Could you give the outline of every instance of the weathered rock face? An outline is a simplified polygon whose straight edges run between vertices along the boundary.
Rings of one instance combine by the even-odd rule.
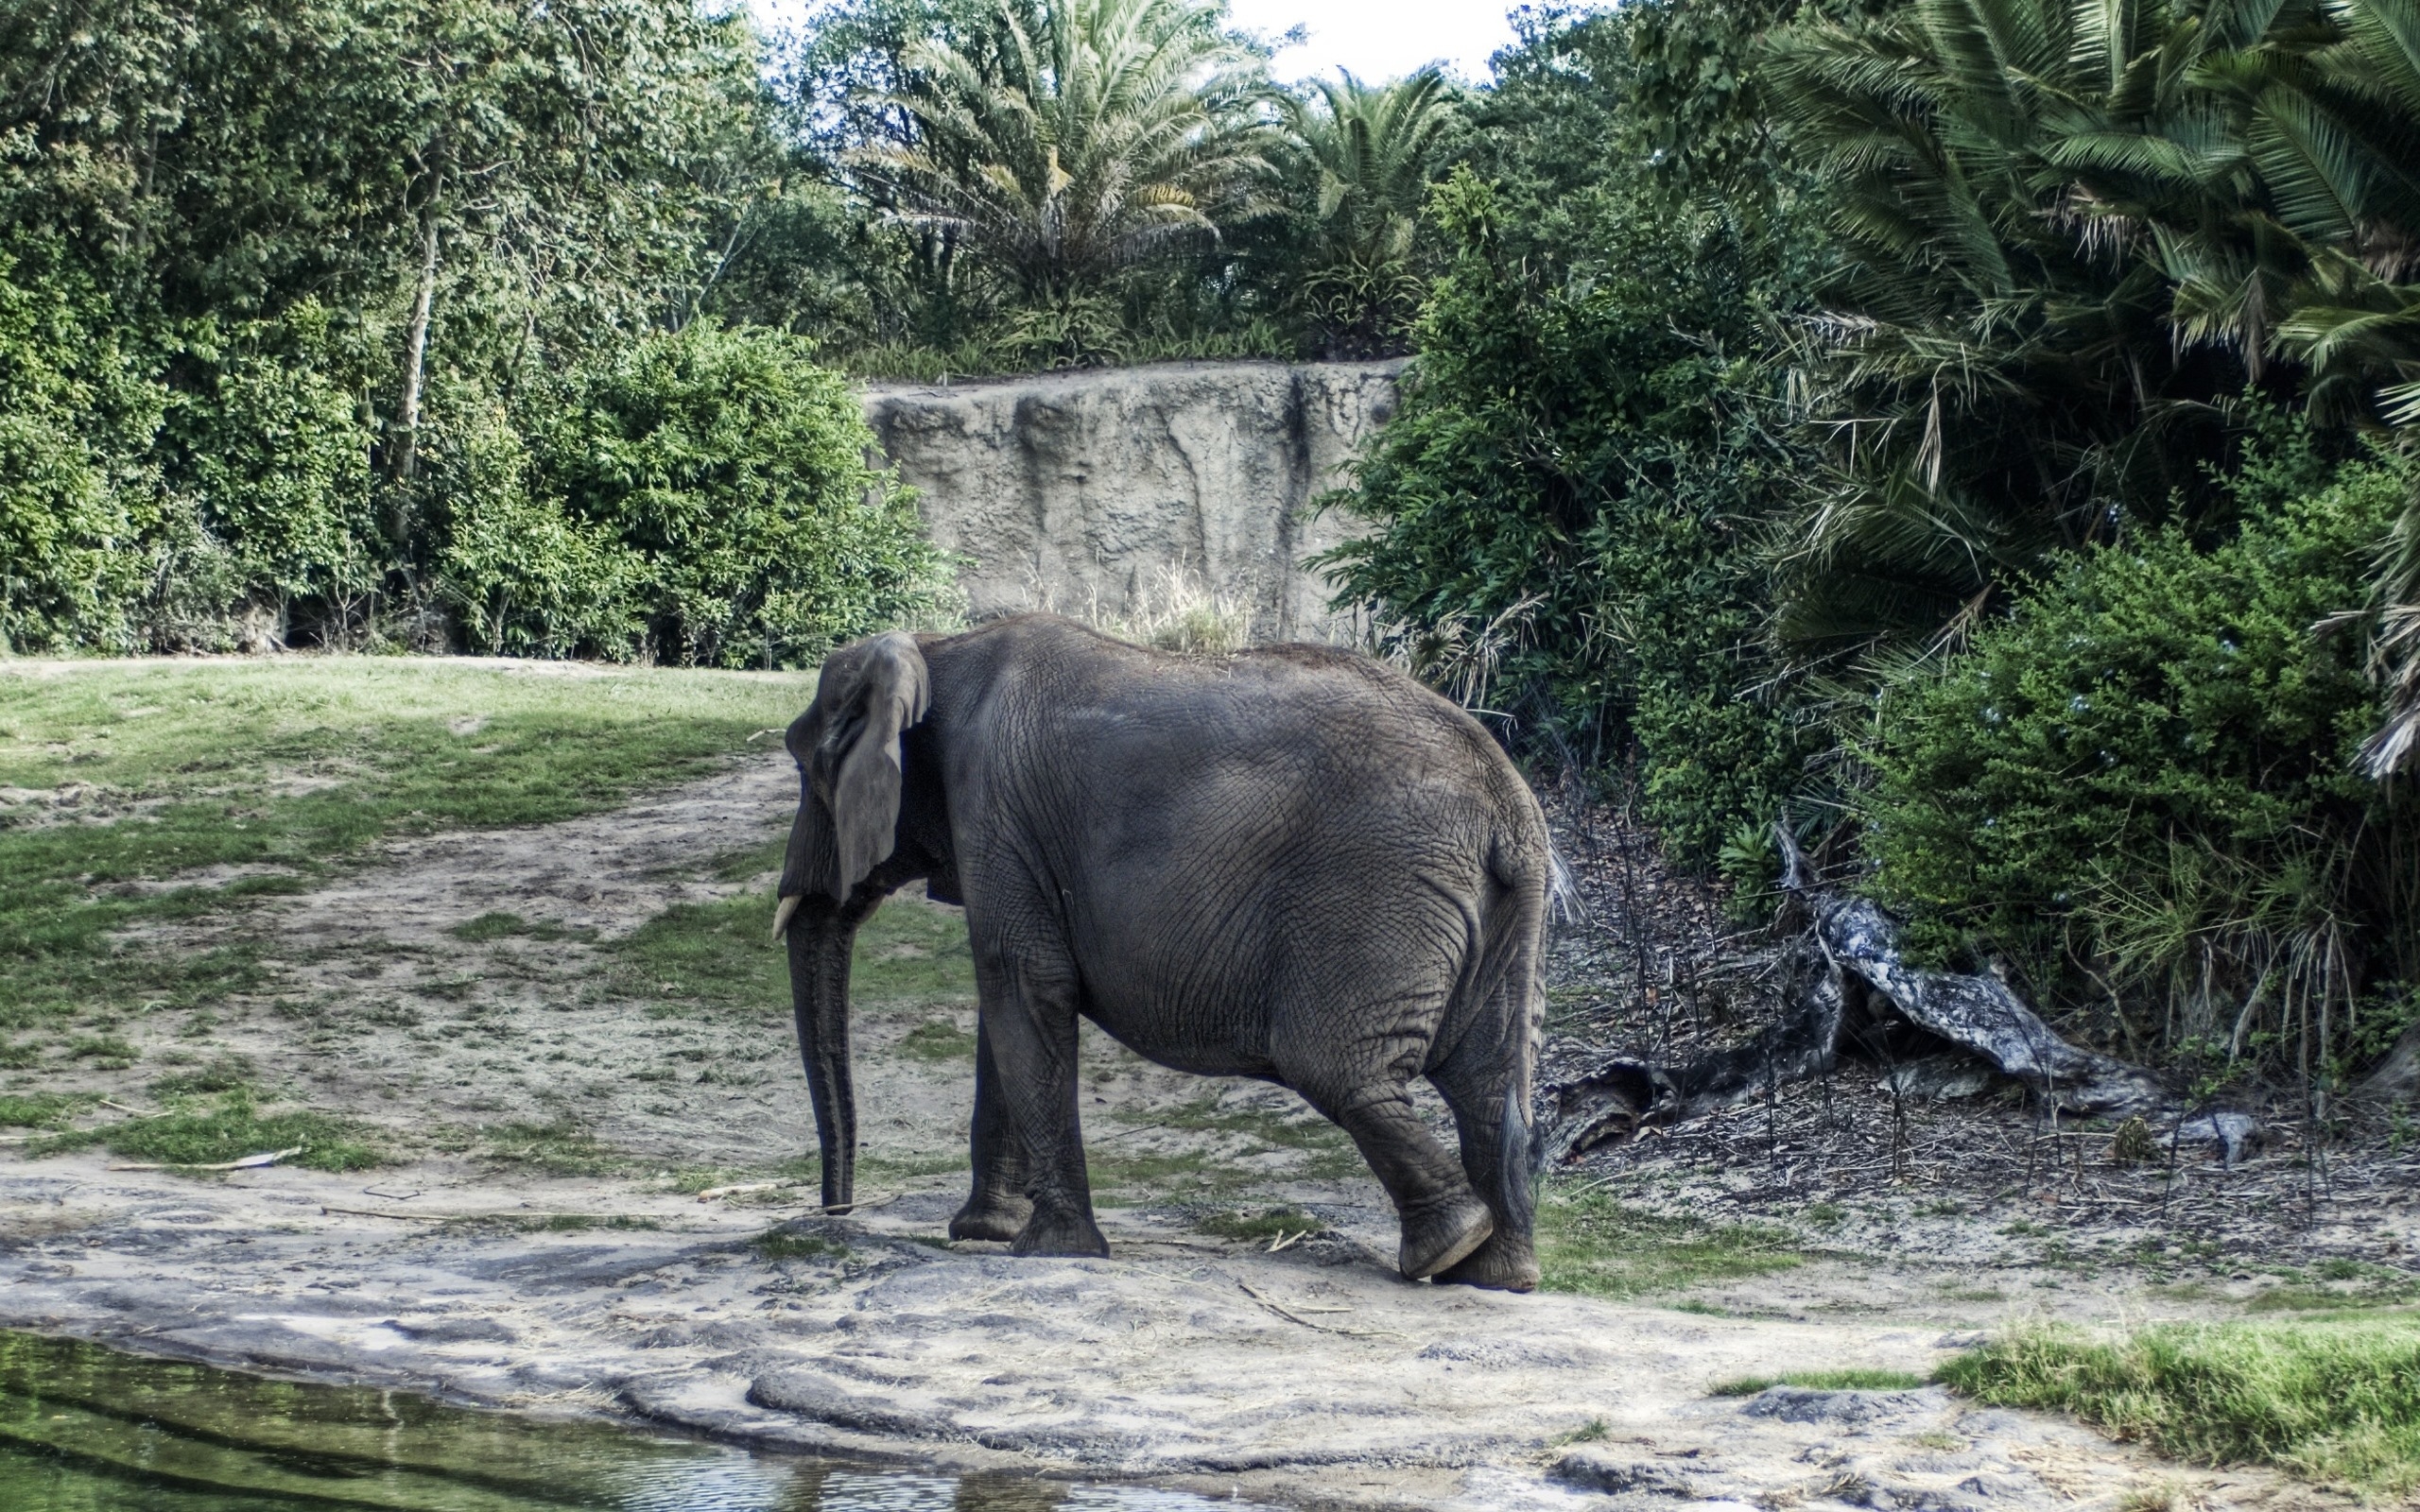
[[[915,489],[933,541],[966,560],[959,577],[976,619],[1039,607],[1085,616],[1131,614],[1178,575],[1247,610],[1258,639],[1341,639],[1342,626],[1325,610],[1330,589],[1302,562],[1349,535],[1349,523],[1333,512],[1314,517],[1311,501],[1342,482],[1342,470],[1394,409],[1400,362],[1299,365],[1246,362],[1179,364],[938,387],[876,386],[867,393],[866,413],[887,456]]]

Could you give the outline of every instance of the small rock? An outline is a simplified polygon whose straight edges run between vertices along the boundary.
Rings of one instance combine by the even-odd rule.
[[[1637,1493],[1689,1498],[1698,1494],[1687,1479],[1660,1465],[1624,1458],[1612,1452],[1596,1446],[1581,1446],[1568,1452],[1551,1471],[1554,1478],[1575,1486],[1613,1494]]]
[[[1770,1387],[1746,1402],[1741,1409],[1746,1416],[1806,1424],[1832,1423],[1858,1424],[1905,1413],[1922,1405],[1922,1397],[1914,1391],[1886,1392],[1849,1390],[1824,1390],[1782,1385]]]
[[[2256,1120],[2241,1112],[2221,1111],[2186,1121],[2175,1129],[2173,1137],[2179,1145],[2216,1145],[2225,1167],[2232,1168],[2250,1151],[2257,1148],[2263,1141],[2264,1132]]]

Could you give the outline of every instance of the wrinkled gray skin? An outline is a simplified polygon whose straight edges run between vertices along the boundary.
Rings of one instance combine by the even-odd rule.
[[[835,652],[823,668],[815,703],[786,731],[804,783],[781,886],[797,1024],[817,1119],[826,1210],[849,1211],[856,1143],[848,1042],[848,976],[854,933],[886,895],[913,880],[966,909],[980,1002],[971,1196],[950,1225],[951,1237],[1011,1241],[1017,1254],[1106,1255],[1092,1209],[1078,1119],[1077,1022],[1080,1014],[1138,1054],[1180,1071],[1256,1077],[1288,1086],[1348,1132],[1400,1211],[1403,1274],[1522,1291],[1536,1285],[1527,1117],[1542,1022],[1538,963],[1550,861],[1540,808],[1507,757],[1464,712],[1372,660],[1322,646],[1280,645],[1213,662],[1131,647],[1055,616],[1020,616],[949,638],[886,633]],[[1426,1075],[1454,1112],[1459,1160],[1418,1120],[1408,1087]]]

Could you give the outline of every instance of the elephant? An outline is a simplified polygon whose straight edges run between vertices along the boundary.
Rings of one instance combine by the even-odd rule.
[[[1052,614],[1008,616],[952,636],[886,632],[836,650],[822,665],[813,703],[786,731],[802,786],[781,877],[773,937],[786,942],[795,1018],[819,1136],[824,1210],[850,1211],[857,1144],[849,1043],[849,973],[855,931],[891,891],[921,879],[933,900],[963,905],[979,998],[970,1194],[948,1227],[950,1238],[1010,1241],[1013,1254],[1107,1255],[1093,1211],[1077,1108],[1080,1015],[1142,1057],[1183,1072],[1255,1078],[1289,1087],[1349,1135],[1398,1211],[1402,1275],[1512,1291],[1537,1285],[1530,1107],[1544,1019],[1539,960],[1554,864],[1541,807],[1506,752],[1467,712],[1375,660],[1337,647],[1282,644],[1213,659],[1147,650]],[[1423,1124],[1409,1092],[1425,1074],[1452,1110],[1460,1160]]]

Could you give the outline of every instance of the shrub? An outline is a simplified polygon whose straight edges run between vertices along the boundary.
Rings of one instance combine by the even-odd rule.
[[[2359,634],[2320,629],[2327,617],[2364,604],[2369,558],[2412,483],[2408,468],[2379,459],[2349,466],[2317,487],[2307,449],[2288,444],[2253,456],[2234,489],[2240,532],[2212,548],[2168,528],[2064,557],[2005,620],[1986,625],[1938,670],[1903,678],[1884,695],[1862,755],[1876,781],[1862,812],[1873,894],[1911,919],[1913,938],[1932,956],[2003,954],[2043,991],[2105,1006],[2118,992],[2131,1008],[2104,1027],[2135,1040],[2240,1055],[2290,1032],[2340,1055],[2361,1040],[2362,985],[2409,972],[2414,960],[2411,804],[2360,779],[2350,760],[2377,718],[2378,698],[2360,672]]]
[[[813,344],[796,336],[699,320],[678,333],[650,335],[595,356],[542,395],[526,427],[532,442],[530,503],[498,502],[496,510],[522,510],[551,544],[550,589],[567,605],[581,592],[632,595],[664,660],[726,666],[804,663],[838,641],[933,611],[939,602],[942,558],[924,540],[908,491],[867,462],[874,442],[845,380],[812,362]],[[487,541],[510,540],[510,528],[473,517],[461,558],[475,593],[493,595],[513,579]],[[642,569],[616,562],[614,550],[629,552]]]
[[[561,499],[531,496],[530,460],[525,440],[501,411],[493,411],[460,430],[442,463],[454,473],[453,516],[439,563],[446,594],[461,614],[463,638],[477,652],[561,658],[585,653],[618,661],[633,660],[645,650],[645,616],[651,566],[608,525],[567,516]]]
[[[158,421],[164,394],[115,324],[107,299],[90,282],[63,269],[57,248],[22,240],[0,249],[0,649],[38,649],[89,642],[130,649],[123,608],[143,587],[146,563],[136,549],[154,493],[137,462]]]
[[[1326,559],[1340,598],[1377,624],[1386,648],[1478,706],[1539,712],[1582,766],[1617,765],[1635,749],[1641,810],[1685,861],[1705,865],[1741,820],[1770,820],[1798,778],[1806,747],[1785,703],[1755,693],[1776,671],[1763,657],[1756,524],[1790,462],[1761,423],[1760,397],[1732,354],[1756,349],[1758,291],[1732,227],[1650,198],[1611,198],[1595,206],[1587,264],[1557,267],[1516,244],[1497,191],[1462,171],[1438,191],[1431,208],[1457,252],[1424,310],[1402,407],[1337,502],[1374,525]]]
[[[306,300],[278,319],[244,322],[227,329],[202,320],[188,339],[188,354],[202,373],[173,404],[168,426],[182,454],[175,479],[192,493],[208,532],[227,547],[244,582],[284,612],[296,600],[321,600],[340,620],[381,584],[389,552],[379,534],[372,455],[378,433],[358,400],[362,369],[376,360],[339,332],[325,308]]]

